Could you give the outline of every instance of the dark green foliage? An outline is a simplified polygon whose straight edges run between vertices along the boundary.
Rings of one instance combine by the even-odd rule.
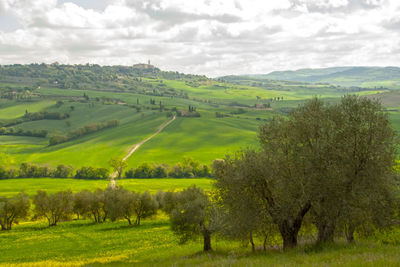
[[[73,173],[73,168],[70,166],[66,166],[62,164],[59,164],[54,171],[53,177],[58,178],[67,178],[72,177]]]
[[[246,113],[246,110],[242,108],[238,108],[236,111],[232,111],[231,114],[238,115],[238,114],[242,114]]]
[[[159,166],[154,167],[153,173],[153,177],[156,178],[164,178],[168,177],[167,169],[166,167],[162,165],[157,165]]]
[[[43,138],[47,136],[48,132],[47,130],[24,130],[20,128],[18,129],[11,127],[5,128],[7,127],[1,127],[0,130],[0,135],[20,136],[22,136],[39,137],[43,137]]]
[[[25,115],[21,117],[16,119],[10,120],[4,122],[0,122],[0,127],[7,127],[12,126],[26,122],[31,121],[46,120],[44,119],[51,120],[62,120],[66,119],[70,117],[69,113],[50,112],[44,111],[40,112],[30,113],[26,111]]]
[[[105,168],[84,167],[82,167],[78,169],[77,169],[74,177],[78,179],[108,179],[109,177],[109,170]]]
[[[10,168],[7,169],[7,168],[0,166],[0,179],[8,179],[17,178],[18,176],[18,171],[16,169]]]
[[[152,178],[153,176],[153,168],[150,164],[146,163],[143,163],[137,167],[134,171],[132,169],[131,171],[126,173],[126,176],[129,178]]]
[[[164,178],[168,177],[181,178],[206,177],[211,177],[211,171],[209,167],[200,163],[189,157],[185,157],[183,162],[180,162],[172,166],[172,167],[166,164],[152,165],[148,163],[144,163],[140,164],[137,168],[133,168],[125,172],[125,178]]]
[[[23,163],[20,165],[19,172],[19,177],[22,178],[31,178],[48,177],[52,177],[53,175],[53,170],[45,166],[38,166],[33,164],[27,163]]]

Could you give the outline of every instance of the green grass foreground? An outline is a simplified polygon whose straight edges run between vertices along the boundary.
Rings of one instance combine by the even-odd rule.
[[[92,191],[97,188],[105,189],[108,184],[108,180],[85,180],[75,179],[53,178],[16,178],[18,179],[0,180],[0,196],[11,197],[22,191],[31,196],[35,195],[38,190],[44,190],[50,193],[54,193],[58,191],[70,189],[73,193],[87,189]],[[151,193],[155,193],[160,190],[166,191],[173,190],[181,190],[193,185],[200,187],[207,191],[211,189],[212,179],[203,178],[189,179],[184,179],[165,178],[161,179],[122,179],[117,181],[117,184],[127,189],[139,192],[143,192],[147,190]]]
[[[57,226],[48,228],[44,222],[28,222],[14,227],[13,231],[6,231],[0,232],[1,253],[0,258],[0,265],[13,266],[75,266],[88,265],[93,266],[106,264],[112,266],[124,266],[128,265],[145,266],[261,266],[269,265],[304,266],[398,266],[400,259],[399,246],[381,244],[364,241],[357,242],[349,245],[341,242],[323,247],[317,247],[309,245],[302,245],[298,248],[288,252],[284,252],[276,248],[270,248],[266,252],[260,251],[251,254],[250,247],[237,242],[213,238],[213,252],[203,254],[201,240],[195,240],[184,245],[180,245],[170,229],[168,220],[163,214],[152,220],[146,219],[140,227],[129,227],[126,222],[94,224],[89,221],[77,221],[61,223]]]
[[[170,224],[167,216],[160,211],[157,216],[144,220],[140,227],[129,227],[127,221],[111,222],[95,224],[88,220],[76,220],[69,222],[62,222],[54,227],[48,227],[45,221],[33,222],[27,221],[14,226],[11,231],[0,231],[0,241],[1,247],[0,266],[80,266],[84,265],[95,266],[99,265],[120,266],[250,266],[272,265],[297,266],[398,266],[400,261],[399,245],[400,241],[400,229],[393,231],[376,235],[369,240],[358,241],[354,244],[347,244],[340,241],[336,244],[319,247],[312,245],[301,245],[292,251],[284,252],[280,249],[281,240],[278,236],[271,241],[273,245],[265,252],[260,250],[252,254],[250,245],[241,242],[228,240],[215,236],[212,241],[213,252],[207,253],[202,253],[202,242],[200,238],[183,245],[178,245],[178,239],[170,229]],[[91,180],[37,178],[29,179],[13,179],[0,181],[0,196],[13,196],[17,192],[24,189],[32,197],[38,189],[44,189],[49,192],[54,192],[70,188],[74,192],[85,189],[104,188],[108,185],[106,180]],[[194,184],[207,190],[212,189],[212,179],[123,179],[118,181],[119,185],[131,190],[142,191],[148,190],[153,193],[159,190],[180,190]],[[260,249],[261,241],[257,241],[256,245]]]

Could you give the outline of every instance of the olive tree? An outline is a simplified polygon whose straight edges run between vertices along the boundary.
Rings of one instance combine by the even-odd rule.
[[[318,242],[332,241],[338,225],[344,226],[349,240],[353,240],[353,233],[357,225],[366,224],[383,225],[389,221],[394,200],[395,180],[394,170],[395,158],[395,136],[388,119],[379,102],[354,96],[345,96],[338,104],[328,105],[317,99],[311,100],[291,113],[287,118],[277,117],[259,128],[259,138],[261,146],[260,151],[248,150],[242,151],[234,157],[228,157],[214,164],[217,191],[224,206],[228,208],[228,212],[237,214],[235,222],[239,222],[259,209],[264,211],[261,216],[267,214],[280,231],[285,249],[297,245],[297,236],[303,222],[304,216],[309,213],[318,230]]]
[[[49,226],[56,226],[59,221],[68,219],[73,212],[73,193],[69,190],[65,191],[61,191],[53,194],[49,194],[45,191],[39,190],[35,196],[34,195],[33,203],[35,206],[34,211],[36,219],[43,217],[47,219]]]
[[[83,216],[87,215],[90,211],[90,202],[92,197],[92,193],[88,190],[85,190],[78,192],[74,195],[73,210],[77,216],[78,221],[80,217]]]
[[[87,207],[89,212],[88,213],[89,217],[90,217],[97,223],[105,222],[107,218],[108,214],[107,210],[105,207],[105,192],[101,189],[97,189],[93,192],[92,192],[88,200]]]
[[[211,250],[211,235],[214,230],[213,220],[212,216],[213,210],[208,197],[201,188],[197,188],[195,185],[180,192],[170,194],[169,199],[172,203],[167,204],[166,207],[169,207],[169,215],[171,223],[171,227],[175,234],[179,236],[180,240],[180,243],[184,243],[200,234],[203,238],[203,248],[205,252]]]
[[[135,225],[139,226],[142,219],[149,217],[157,213],[158,208],[158,204],[155,198],[147,191],[143,193],[132,192],[124,189],[121,187],[117,187],[115,188],[107,188],[104,192],[104,209],[107,214],[107,217],[112,221],[120,219],[126,219],[130,225]],[[135,217],[135,220],[132,224],[132,217]]]
[[[311,207],[311,203],[306,193],[300,188],[305,188],[307,178],[304,173],[297,169],[300,165],[294,163],[295,153],[287,156],[286,161],[280,153],[275,153],[275,159],[272,154],[269,156],[264,153],[251,150],[247,150],[239,153],[233,158],[227,157],[224,161],[214,165],[217,192],[220,200],[224,206],[228,207],[228,212],[235,212],[238,217],[230,223],[235,224],[245,221],[247,217],[252,224],[252,216],[260,216],[254,212],[263,211],[262,216],[266,218],[265,222],[269,221],[277,226],[283,240],[283,245],[285,249],[296,246],[298,233],[300,229],[305,215]],[[251,202],[251,206],[246,207],[245,203]],[[252,225],[253,228],[257,228],[261,225]],[[264,221],[259,218],[255,221]],[[233,201],[242,202],[236,204]],[[250,230],[247,226],[245,230]],[[267,223],[264,227],[268,227]]]
[[[136,218],[135,221],[135,225],[140,225],[141,219],[147,218],[152,216],[156,214],[158,209],[158,204],[155,198],[147,191],[141,194],[139,193],[133,193],[134,204],[133,207],[134,214]]]
[[[342,197],[336,203],[339,207],[338,221],[344,228],[348,242],[354,240],[354,231],[363,226],[373,225],[377,227],[386,226],[391,223],[393,216],[393,208],[396,201],[397,187],[396,175],[393,167],[395,166],[397,138],[388,117],[379,101],[368,99],[364,97],[346,96],[341,101],[337,108],[338,118],[335,126],[338,130],[335,142],[337,157],[337,167],[340,171],[341,182],[339,190]]]
[[[0,200],[0,222],[1,230],[11,230],[14,223],[18,223],[18,221],[24,219],[28,216],[30,207],[30,202],[29,198],[27,194],[21,192],[16,196],[11,198],[1,197]]]

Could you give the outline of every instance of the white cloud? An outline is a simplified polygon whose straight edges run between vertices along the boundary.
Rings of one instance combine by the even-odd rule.
[[[5,14],[3,21],[10,17],[17,20],[19,28],[7,31],[0,31],[0,64],[60,61],[66,63],[132,64],[149,59],[163,69],[205,74],[213,76],[235,73],[263,73],[279,69],[293,69],[307,67],[318,67],[340,65],[395,65],[400,59],[398,52],[400,21],[400,3],[396,0],[290,0],[275,1],[255,0],[199,0],[195,1],[179,0],[131,0],[103,1],[105,7],[100,9],[80,6],[78,1],[73,2],[50,0],[0,0],[0,17]]]

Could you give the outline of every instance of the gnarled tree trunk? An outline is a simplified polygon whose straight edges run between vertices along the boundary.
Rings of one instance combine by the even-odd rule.
[[[278,223],[278,227],[283,240],[283,249],[285,250],[296,247],[297,245],[297,241],[298,233],[301,227],[303,219],[306,213],[310,210],[312,204],[308,203],[300,210],[295,218],[289,218],[282,220]]]

